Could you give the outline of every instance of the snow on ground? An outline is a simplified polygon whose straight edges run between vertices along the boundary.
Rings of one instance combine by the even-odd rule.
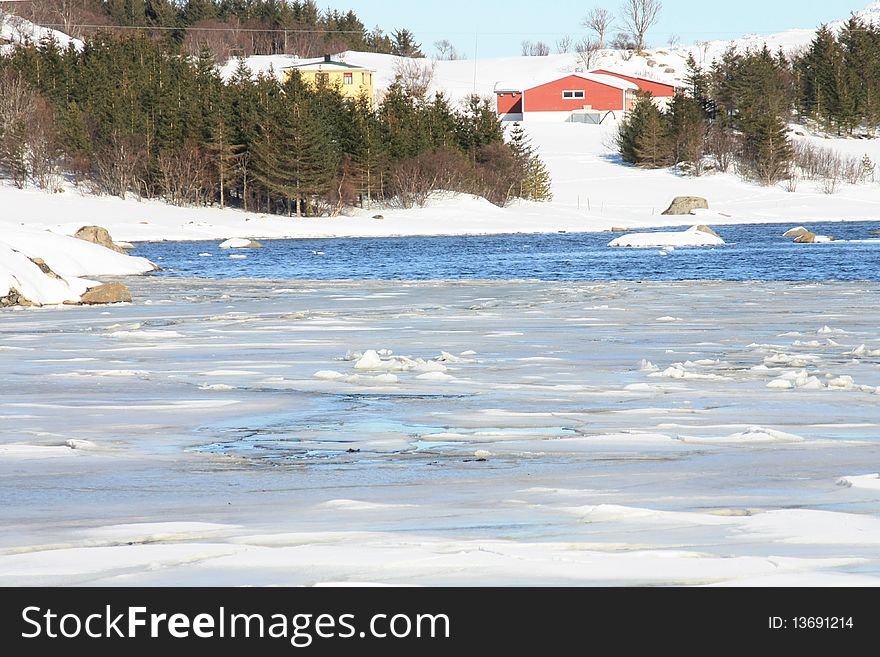
[[[0,49],[10,49],[16,44],[38,43],[49,38],[55,40],[61,49],[72,46],[78,50],[82,49],[84,45],[82,41],[71,37],[60,31],[37,25],[21,17],[0,10],[0,44],[7,41],[9,45],[0,45]]]
[[[0,224],[0,297],[5,297],[13,289],[29,301],[38,305],[58,304],[79,301],[81,296],[90,288],[98,286],[99,282],[83,277],[89,276],[141,274],[155,269],[154,265],[144,258],[130,256],[118,253],[104,247],[67,236],[9,225]],[[35,262],[41,258],[55,275],[46,274]]]
[[[874,283],[779,283],[301,282],[189,280],[142,277],[132,281],[134,295],[153,303],[115,307],[111,316],[86,307],[73,320],[56,309],[6,315],[0,329],[0,379],[6,383],[0,411],[0,483],[0,584],[258,585],[340,583],[426,584],[825,585],[880,584],[880,504],[873,467],[880,457],[877,394],[829,383],[845,377],[874,389],[880,385],[878,311],[864,300],[880,293]],[[823,386],[767,389],[767,381],[803,370]],[[650,377],[669,368],[694,376]],[[445,373],[453,382],[420,377],[423,373]],[[359,380],[314,376],[329,370]],[[397,383],[377,383],[372,378],[392,375]]]

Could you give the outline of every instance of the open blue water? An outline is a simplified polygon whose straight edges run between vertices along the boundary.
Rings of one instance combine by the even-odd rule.
[[[727,247],[678,249],[663,256],[658,249],[619,249],[606,246],[615,236],[609,233],[383,238],[279,240],[263,242],[265,248],[258,250],[219,250],[219,241],[141,243],[136,253],[157,262],[165,270],[159,275],[186,277],[330,280],[343,279],[427,280],[497,279],[582,280],[668,280],[787,281],[880,280],[880,238],[870,233],[880,230],[880,222],[810,224],[810,229],[819,234],[830,234],[840,242],[811,245],[796,244],[781,235],[792,226],[780,225],[719,226],[716,231],[727,241]]]

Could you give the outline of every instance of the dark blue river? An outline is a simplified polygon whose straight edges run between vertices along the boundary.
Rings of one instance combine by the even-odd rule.
[[[586,280],[672,280],[781,281],[880,280],[880,237],[871,233],[880,229],[879,222],[809,224],[810,231],[833,236],[839,241],[829,244],[801,245],[781,236],[792,225],[752,225],[715,227],[727,245],[713,248],[681,248],[662,256],[660,249],[619,249],[606,246],[616,236],[609,233],[338,239],[262,240],[265,249],[219,250],[219,241],[139,243],[136,253],[157,262],[165,270],[159,275],[186,277],[330,280],[342,279],[437,280],[493,279]]]

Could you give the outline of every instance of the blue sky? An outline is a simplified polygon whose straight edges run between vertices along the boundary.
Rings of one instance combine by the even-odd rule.
[[[556,40],[567,33],[577,37],[584,33],[579,22],[592,7],[605,7],[616,12],[621,0],[598,2],[591,0],[500,0],[494,3],[483,0],[322,0],[320,6],[355,10],[369,28],[378,25],[388,31],[400,26],[414,30],[427,55],[434,54],[434,42],[446,38],[471,58],[475,49],[475,33],[479,33],[478,57],[518,55],[522,40],[544,41],[553,48]],[[660,23],[649,33],[649,45],[666,46],[671,34],[677,34],[683,44],[709,39],[731,39],[750,33],[771,33],[793,28],[813,28],[823,23],[845,17],[869,4],[869,0],[738,0],[732,2],[713,2],[709,0],[664,0]]]

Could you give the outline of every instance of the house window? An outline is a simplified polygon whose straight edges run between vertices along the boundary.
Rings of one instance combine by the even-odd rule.
[[[347,85],[352,85],[353,83],[353,73],[345,73],[344,76],[344,84]]]
[[[562,92],[563,99],[585,99],[585,91],[581,90],[567,90]]]

